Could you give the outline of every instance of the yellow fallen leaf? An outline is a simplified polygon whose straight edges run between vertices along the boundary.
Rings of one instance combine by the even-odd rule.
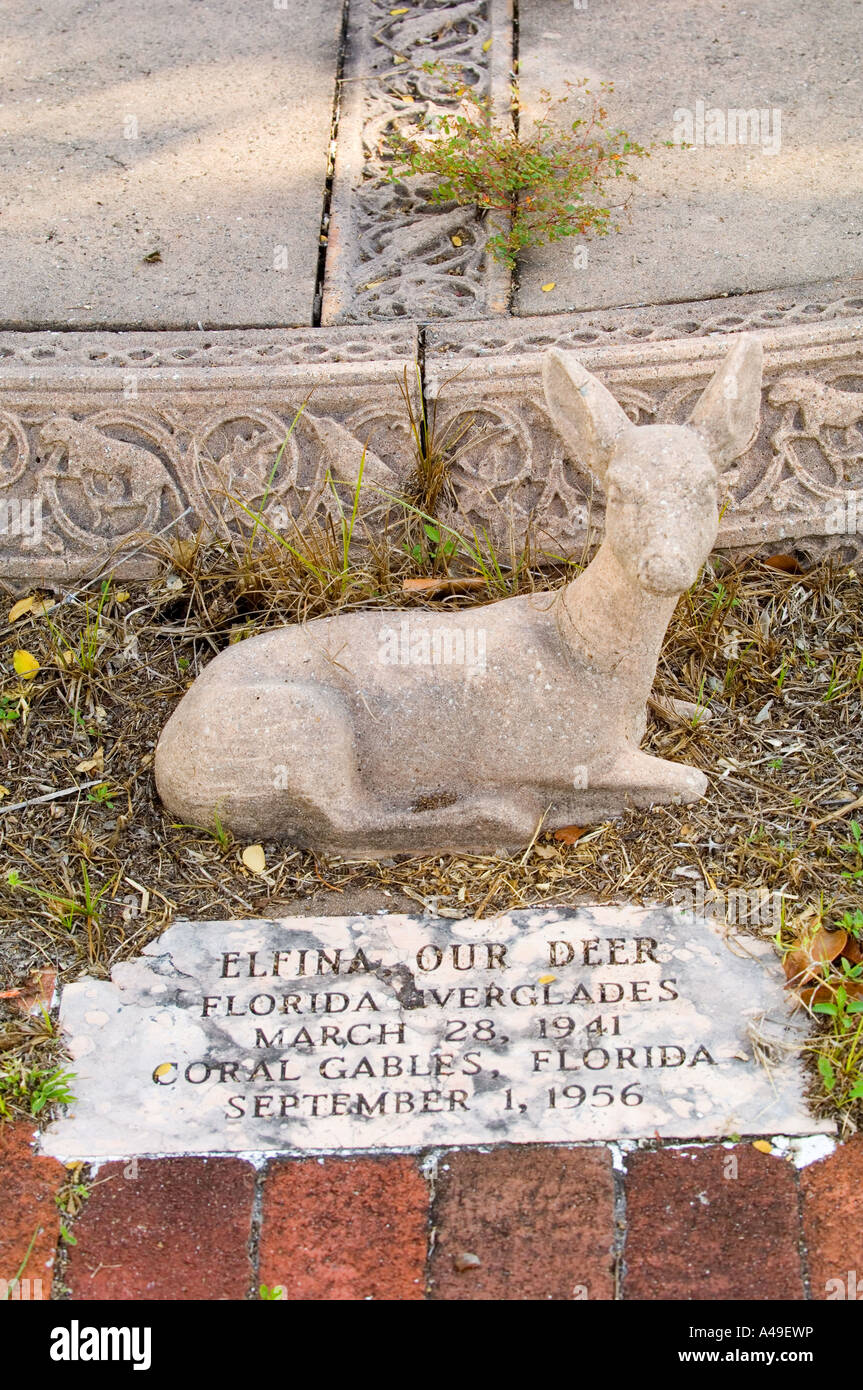
[[[452,244],[457,247],[460,247],[463,243],[462,238],[454,234],[451,238]]]
[[[78,764],[75,768],[75,772],[86,773],[93,771],[102,771],[104,767],[104,747],[99,747],[93,757]]]
[[[9,790],[7,787],[0,785],[0,798],[7,796],[9,794]]]
[[[752,1147],[753,1147],[760,1152],[770,1154],[773,1152],[771,1142],[763,1139],[754,1141]]]
[[[13,654],[13,664],[16,674],[24,679],[33,679],[40,669],[38,660],[29,652],[19,648]]]
[[[122,590],[115,591],[114,598],[117,603],[124,603],[129,599],[130,595],[128,591]]]
[[[36,601],[35,596],[30,596],[16,602],[8,614],[7,622],[13,623],[26,614],[31,611]]]
[[[556,288],[556,282],[548,282],[541,287],[543,292],[549,292]]]
[[[257,844],[246,847],[242,853],[242,860],[246,867],[254,874],[261,874],[265,871],[266,865],[266,861],[264,851],[261,845]]]
[[[154,1077],[160,1077],[168,1074],[172,1069],[173,1064],[169,1063],[163,1063],[157,1067],[153,1073]]]
[[[75,654],[68,648],[58,654],[58,660],[65,666],[69,667],[75,662]]]
[[[408,7],[402,7],[389,10],[390,15],[394,16],[398,16],[406,14],[410,11]]]
[[[539,977],[538,983],[545,985],[554,982],[556,977],[550,974]]]
[[[484,42],[482,46],[482,52],[488,52],[492,45],[493,40],[490,38]]]

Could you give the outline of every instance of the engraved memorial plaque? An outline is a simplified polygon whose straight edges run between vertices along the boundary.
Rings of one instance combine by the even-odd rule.
[[[725,936],[714,923],[673,909],[594,906],[577,910],[526,910],[478,921],[388,915],[218,922],[176,922],[136,960],[117,965],[111,982],[82,979],[64,990],[60,1019],[72,1051],[76,1101],[43,1138],[43,1149],[66,1158],[150,1153],[293,1152],[394,1149],[507,1142],[584,1142],[653,1137],[705,1138],[760,1133],[811,1133],[830,1127],[807,1112],[799,1051],[806,1020],[792,1017],[771,943],[746,936]]]

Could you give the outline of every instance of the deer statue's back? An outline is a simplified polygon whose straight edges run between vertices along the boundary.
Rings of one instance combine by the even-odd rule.
[[[211,827],[216,819],[243,838],[288,840],[319,850],[377,857],[401,852],[492,851],[525,845],[537,829],[605,819],[629,807],[695,799],[704,793],[707,778],[696,769],[648,755],[639,748],[661,643],[679,594],[692,585],[717,536],[719,470],[746,449],[758,425],[762,358],[756,339],[738,338],[684,426],[634,426],[609,393],[568,353],[551,351],[543,371],[549,410],[571,453],[603,479],[607,500],[605,537],[592,563],[563,590],[522,596],[454,613],[371,610],[278,629],[232,646],[211,662],[179,704],[158,741],[156,783],[166,807],[183,822]]]

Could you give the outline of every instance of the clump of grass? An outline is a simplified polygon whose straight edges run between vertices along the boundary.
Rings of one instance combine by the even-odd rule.
[[[111,582],[105,578],[100,585],[98,598],[92,611],[89,596],[84,597],[83,604],[84,618],[74,638],[68,639],[60,626],[46,614],[45,623],[55,642],[58,659],[62,665],[88,676],[94,675],[98,669],[101,656],[105,648],[107,635],[103,627],[103,613],[111,595]]]
[[[414,475],[406,481],[405,498],[427,512],[435,513],[442,500],[455,501],[449,478],[449,470],[465,443],[474,422],[474,417],[468,413],[454,417],[445,427],[439,427],[437,418],[440,393],[435,397],[430,413],[426,409],[420,369],[418,363],[415,367],[417,383],[416,405],[414,394],[410,387],[407,367],[399,386],[413,443],[415,467]]]
[[[0,1024],[0,1121],[9,1121],[17,1116],[44,1117],[54,1106],[71,1103],[75,1098],[71,1089],[75,1077],[61,1059],[58,1033],[50,1014],[43,1004],[37,1017],[23,1017]]]
[[[233,836],[223,825],[218,812],[214,810],[213,817],[213,825],[209,827],[176,822],[173,827],[178,830],[187,830],[207,837],[215,843],[223,853],[227,853],[233,845]]]
[[[52,1068],[45,1068],[38,1066],[28,1066],[13,1056],[0,1062],[0,1117],[10,1120],[16,1110],[37,1117],[49,1105],[72,1103],[75,1098],[70,1089],[74,1074],[60,1066]]]
[[[92,884],[86,861],[82,855],[79,863],[80,887],[76,889],[60,891],[24,881],[17,869],[10,869],[6,874],[7,883],[12,890],[32,896],[44,905],[46,913],[61,931],[73,936],[79,923],[83,925],[86,936],[88,961],[92,963],[98,958],[98,946],[103,909],[103,899],[111,890],[111,883],[106,883],[98,889]]]
[[[512,268],[523,250],[576,236],[605,235],[614,228],[608,186],[637,179],[629,163],[649,153],[621,129],[611,129],[603,99],[613,91],[613,84],[601,83],[599,93],[592,93],[586,81],[567,84],[567,95],[554,101],[548,93],[539,98],[543,113],[530,123],[522,117],[516,122],[496,115],[488,98],[474,92],[460,74],[435,63],[427,63],[424,70],[440,78],[442,86],[456,107],[451,113],[422,121],[409,131],[392,131],[388,137],[393,181],[406,175],[429,175],[436,181],[431,196],[432,203],[473,206],[490,219],[493,229],[486,246],[494,259]],[[574,114],[574,106],[586,106],[586,114]],[[513,91],[513,107],[518,115],[518,97]]]

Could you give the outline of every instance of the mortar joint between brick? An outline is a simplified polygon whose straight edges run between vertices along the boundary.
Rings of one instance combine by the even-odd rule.
[[[804,1300],[812,1301],[811,1276],[808,1247],[806,1240],[803,1214],[804,1200],[800,1174],[795,1165],[792,1166],[797,1205],[798,1221],[798,1249],[804,1295]]]
[[[613,1200],[612,1221],[613,1225],[612,1252],[614,1283],[614,1301],[623,1301],[625,1297],[624,1288],[626,1272],[625,1251],[627,1231],[626,1182],[628,1175],[626,1167],[626,1154],[623,1150],[617,1149],[621,1162],[620,1168],[614,1160],[616,1146],[609,1146],[609,1155],[612,1161]]]
[[[449,1151],[431,1150],[422,1155],[419,1166],[428,1186],[427,1229],[424,1293],[426,1299],[430,1299],[432,1294],[432,1265],[436,1244],[437,1229],[436,1214],[439,1163],[442,1154]]]
[[[71,1291],[65,1281],[70,1259],[71,1245],[63,1237],[63,1227],[74,1237],[74,1228],[86,1205],[86,1201],[77,1215],[72,1216],[60,1210],[60,1226],[55,1252],[49,1301],[70,1301],[72,1297]],[[90,1189],[96,1179],[98,1165],[85,1165],[79,1179],[84,1186]],[[54,1194],[55,1198],[61,1187],[61,1183]]]
[[[268,1162],[256,1168],[248,1245],[248,1252],[251,1271],[248,1300],[257,1301],[260,1279],[260,1240],[263,1216],[263,1201],[264,1187],[270,1167]]]

